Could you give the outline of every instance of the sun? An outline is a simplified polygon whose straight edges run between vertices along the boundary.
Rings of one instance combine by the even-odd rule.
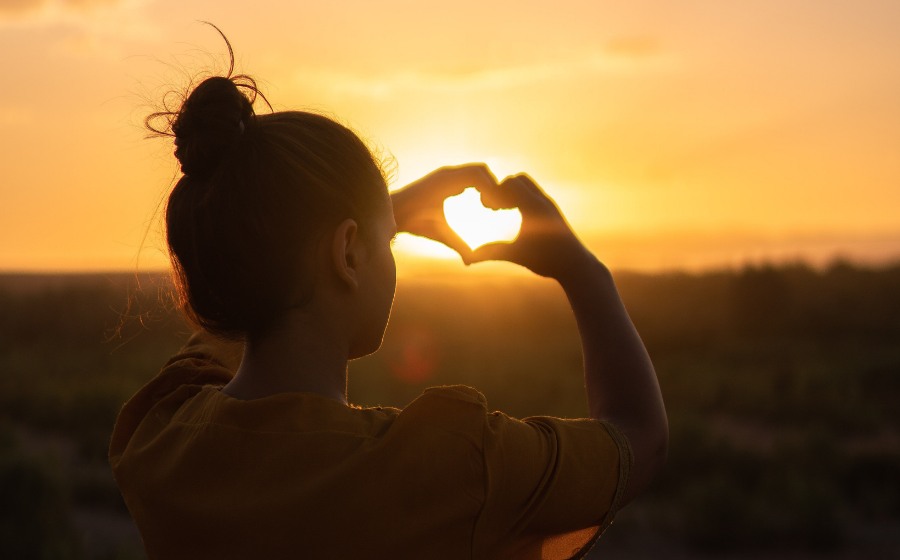
[[[492,242],[509,242],[515,239],[521,227],[521,213],[516,209],[492,210],[483,206],[478,191],[470,187],[459,195],[447,199],[444,203],[444,216],[451,228],[473,249]],[[423,257],[455,260],[459,258],[456,252],[440,243],[421,237],[409,235],[399,235],[395,241],[394,250],[403,253]]]
[[[479,192],[474,188],[469,187],[459,195],[447,199],[444,203],[444,215],[451,228],[473,249],[492,242],[509,242],[514,240],[519,232],[522,220],[521,213],[516,209],[493,210],[482,206]]]
[[[479,193],[472,187],[457,196],[448,198],[444,204],[444,214],[449,224],[472,249],[493,241],[511,241],[517,236],[521,224],[521,214],[516,210],[493,211],[481,205]],[[407,151],[399,161],[396,180],[391,190],[395,190],[443,165],[452,165],[480,161],[484,162],[498,178],[521,171],[522,167],[519,162],[494,155],[475,154],[464,148],[433,150],[426,147]],[[400,234],[394,242],[394,252],[420,259],[459,260],[459,254],[440,243],[408,234]]]

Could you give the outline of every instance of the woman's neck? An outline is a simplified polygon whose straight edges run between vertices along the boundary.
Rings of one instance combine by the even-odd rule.
[[[308,392],[347,403],[347,378],[348,344],[335,325],[304,312],[297,310],[288,314],[278,326],[261,336],[252,337],[247,341],[242,362],[235,376],[222,390],[231,397],[248,400],[285,392]]]

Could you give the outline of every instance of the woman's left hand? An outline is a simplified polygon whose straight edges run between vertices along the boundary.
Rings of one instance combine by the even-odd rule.
[[[425,237],[442,243],[459,253],[463,261],[467,264],[471,263],[472,249],[452,229],[448,224],[443,210],[443,204],[446,199],[459,194],[469,187],[488,190],[497,186],[496,178],[483,162],[464,165],[440,168],[422,178],[391,194],[395,218],[399,231]]]

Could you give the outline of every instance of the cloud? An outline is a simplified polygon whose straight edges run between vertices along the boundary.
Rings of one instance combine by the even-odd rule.
[[[603,50],[589,52],[579,57],[500,67],[483,67],[460,71],[443,71],[411,70],[380,75],[376,77],[322,70],[305,70],[297,74],[296,80],[302,85],[327,88],[336,93],[380,98],[407,92],[433,94],[447,93],[458,94],[527,86],[554,80],[580,79],[588,75],[625,71],[660,69],[670,68],[674,59],[662,51],[656,43],[648,39],[636,40],[611,41]]]
[[[0,29],[16,29],[29,31],[52,30],[54,34],[45,45],[50,53],[71,57],[83,57],[117,59],[123,56],[120,46],[123,40],[138,40],[158,37],[159,33],[149,21],[145,9],[150,0],[0,0]]]
[[[39,9],[47,0],[4,0],[0,5],[0,17],[5,17],[11,15],[15,16],[30,12]]]
[[[143,23],[142,10],[149,0],[0,0],[0,28],[32,28],[66,27],[122,36],[146,30],[147,24]]]
[[[3,0],[0,4],[0,19],[4,20],[19,19],[29,19],[36,15],[51,13],[58,13],[68,11],[87,12],[112,6],[121,3],[126,3],[121,0]]]

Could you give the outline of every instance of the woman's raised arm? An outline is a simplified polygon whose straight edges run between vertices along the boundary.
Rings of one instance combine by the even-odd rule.
[[[525,266],[537,274],[556,279],[565,291],[575,315],[582,342],[585,377],[589,410],[593,418],[612,422],[627,436],[635,460],[623,502],[629,501],[642,491],[664,464],[668,442],[668,425],[664,404],[654,369],[646,350],[624,307],[608,269],[580,242],[552,200],[526,175],[516,175],[496,186],[488,185],[480,189],[483,203],[490,208],[518,208],[524,217],[518,238],[511,243],[494,243],[475,249],[471,258],[473,262],[488,260],[505,260]]]

